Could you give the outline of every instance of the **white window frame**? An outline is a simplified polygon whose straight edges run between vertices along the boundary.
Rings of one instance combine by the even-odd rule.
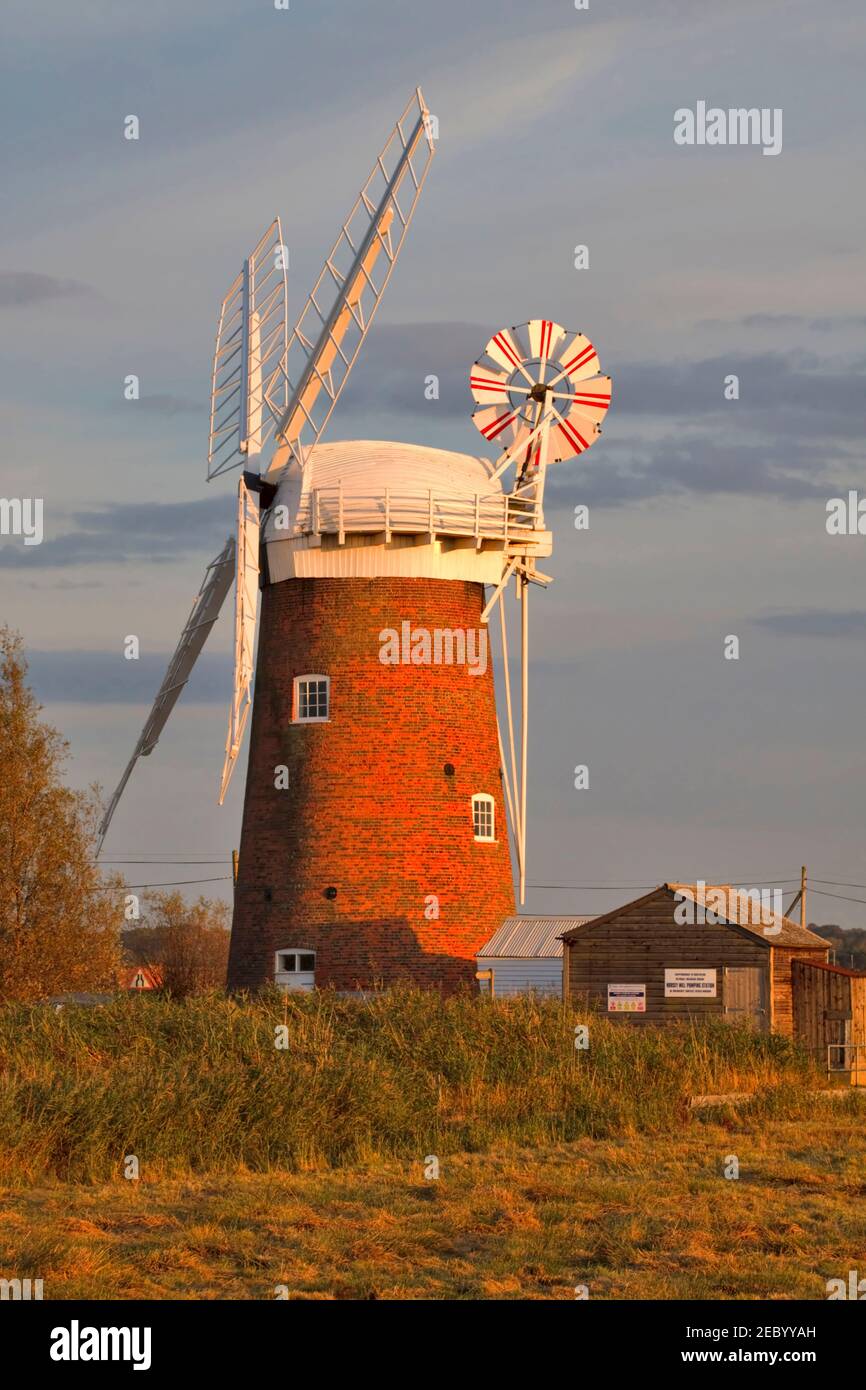
[[[331,699],[330,694],[330,677],[326,675],[317,673],[305,673],[294,678],[293,685],[292,722],[298,724],[307,724],[329,722],[330,718]],[[325,681],[325,689],[327,713],[325,715],[303,716],[299,714],[300,706],[301,684],[314,681]]]
[[[308,948],[301,948],[285,947],[275,951],[275,976],[297,974],[315,974],[316,964],[316,952]],[[312,970],[301,969],[299,963],[293,971],[284,970],[281,958],[287,955],[293,955],[298,962],[302,955],[310,955],[314,958]]]
[[[471,806],[474,841],[484,843],[496,843],[496,811],[494,798],[491,794],[483,793],[474,793],[471,799]],[[476,803],[484,803],[489,809],[491,834],[478,834],[476,830]]]

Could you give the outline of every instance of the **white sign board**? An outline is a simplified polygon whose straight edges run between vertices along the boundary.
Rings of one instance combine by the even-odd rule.
[[[646,1012],[646,984],[612,984],[608,983],[608,1012]]]
[[[684,998],[715,998],[717,994],[717,969],[687,968],[664,969],[665,981],[664,989],[665,998],[679,997]]]

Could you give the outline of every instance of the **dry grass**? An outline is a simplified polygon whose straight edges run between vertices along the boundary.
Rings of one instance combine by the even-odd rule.
[[[823,1083],[811,1063],[788,1040],[718,1023],[662,1029],[634,1029],[591,1017],[589,1051],[574,1049],[574,1027],[579,1017],[558,1001],[527,998],[499,1001],[406,990],[358,1002],[323,993],[243,1003],[216,996],[184,1000],[120,999],[101,1009],[0,1006],[0,1181],[24,1184],[47,1180],[109,1182],[122,1175],[125,1154],[136,1154],[148,1179],[250,1171],[300,1171],[313,1167],[338,1167],[427,1153],[481,1152],[504,1144],[545,1146],[579,1139],[676,1132],[687,1120],[691,1095],[745,1090],[771,1098],[777,1115],[797,1116],[805,1090]],[[284,1048],[275,1046],[277,1030],[285,1026]]]
[[[759,1104],[695,1118],[674,1136],[635,1135],[443,1157],[439,1181],[424,1181],[421,1153],[416,1159],[297,1174],[250,1173],[204,1179],[7,1189],[0,1200],[0,1273],[44,1279],[46,1298],[272,1299],[279,1284],[295,1299],[573,1299],[575,1285],[585,1283],[597,1299],[824,1299],[826,1280],[866,1266],[866,1128],[862,1096],[839,1102],[813,1103],[811,1120],[775,1119]],[[739,1157],[740,1179],[725,1180],[723,1166],[731,1153]]]

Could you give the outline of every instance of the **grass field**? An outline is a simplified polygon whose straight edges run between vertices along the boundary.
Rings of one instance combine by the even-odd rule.
[[[216,995],[183,1001],[125,998],[98,1009],[7,1006],[0,1009],[0,1181],[12,1185],[50,1180],[105,1182],[123,1176],[125,1156],[135,1155],[145,1180],[240,1171],[296,1171],[436,1153],[479,1152],[507,1144],[547,1145],[587,1138],[674,1132],[686,1122],[693,1093],[772,1092],[780,1115],[808,1089],[826,1083],[789,1041],[724,1024],[640,1030],[589,1017],[589,1049],[574,1049],[576,1016],[558,1001],[525,998],[496,1002],[466,995],[443,999],[432,991],[392,991],[365,1002],[324,993],[243,1004]]]
[[[292,1299],[573,1299],[576,1284],[587,1284],[590,1299],[825,1299],[826,1281],[866,1265],[866,1110],[854,1100],[817,1102],[822,1113],[809,1121],[776,1120],[761,1112],[705,1116],[676,1136],[633,1136],[442,1159],[439,1181],[424,1181],[421,1160],[298,1174],[247,1174],[195,1180],[52,1186],[4,1191],[0,1205],[0,1270],[44,1279],[44,1298],[274,1298],[280,1284]],[[730,1153],[739,1157],[740,1179],[727,1180],[722,1171]]]
[[[866,1266],[866,1096],[843,1090],[817,1099],[827,1082],[789,1041],[727,1026],[638,1030],[589,1017],[590,1048],[574,1049],[575,1015],[556,1001],[501,1001],[396,992],[364,1002],[325,994],[265,1001],[124,999],[96,1009],[5,1006],[0,1012],[0,1277],[42,1279],[45,1298],[275,1298],[279,1288],[290,1298],[574,1299],[576,1285],[587,1285],[591,1298],[825,1298],[827,1280]],[[694,1109],[692,1097],[721,1094],[746,1098]],[[424,1173],[430,1155],[439,1159],[438,1180]],[[732,1154],[740,1164],[738,1179],[724,1177]],[[139,1176],[123,1177],[132,1154]]]

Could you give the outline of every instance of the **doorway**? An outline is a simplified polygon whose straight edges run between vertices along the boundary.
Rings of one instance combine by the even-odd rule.
[[[745,1021],[760,1031],[767,1031],[769,1024],[769,1016],[767,990],[767,970],[760,966],[726,966],[724,970],[724,1016],[734,1022]]]

